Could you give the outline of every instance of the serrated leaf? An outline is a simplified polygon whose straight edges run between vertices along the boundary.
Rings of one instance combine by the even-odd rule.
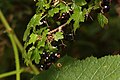
[[[59,41],[57,40],[62,39],[65,37],[63,37],[63,33],[61,32],[56,32],[53,36],[55,41]]]
[[[98,16],[98,21],[102,28],[103,28],[105,24],[108,24],[108,19],[101,13],[99,13]]]
[[[42,27],[44,28],[39,28],[41,29],[37,31],[38,35],[42,35],[42,32],[48,28],[46,27]]]
[[[29,44],[33,43],[34,44],[36,42],[38,35],[33,33],[30,35],[30,39],[28,43]]]
[[[70,7],[62,3],[60,3],[60,7],[61,13],[68,12],[70,8]]]
[[[54,52],[58,50],[57,47],[53,46],[52,46],[50,42],[47,42],[46,49],[47,49],[51,52]]]
[[[88,3],[84,0],[75,0],[75,4],[80,5],[78,6],[83,6],[87,4]]]
[[[35,48],[33,45],[28,51],[28,53],[24,56],[26,65],[28,65],[32,55],[33,51]]]
[[[27,57],[29,60],[31,57],[31,55],[32,51],[36,48],[33,46],[28,50]]]
[[[84,17],[83,13],[81,9],[82,9],[82,7],[76,6],[74,10],[74,15],[73,13],[72,17],[75,22],[77,20],[81,22],[84,22]]]
[[[24,31],[23,41],[27,41],[26,40],[30,33],[30,31],[32,28],[33,27],[37,26],[35,25],[40,25],[40,21],[42,14],[43,13],[39,14],[35,14],[31,19],[27,26],[27,28],[25,32]]]
[[[77,29],[80,27],[79,22],[80,21],[75,21],[73,25],[74,29],[74,33],[76,30]]]
[[[79,29],[79,24],[80,22],[84,22],[85,18],[85,16],[83,15],[85,15],[81,9],[82,9],[82,7],[76,6],[75,5],[74,12],[69,19],[67,23],[69,23],[72,19],[76,22],[74,22],[74,27],[73,25],[74,29],[74,33],[78,27]]]
[[[50,8],[50,4],[46,4],[44,5],[45,9],[49,9]]]
[[[41,58],[39,52],[38,48],[37,47],[34,51],[32,58],[32,61],[35,60],[35,63],[38,64],[39,64]]]
[[[49,70],[41,72],[42,73],[38,75],[33,78],[32,80],[119,80],[120,78],[120,56],[118,55],[114,55],[116,56],[109,56],[103,57],[99,59],[95,58],[96,57],[91,57],[84,60],[77,60],[70,57],[66,56],[57,62],[63,64],[61,65],[63,66],[58,69],[53,66],[51,66],[51,68]]]
[[[51,8],[50,7],[51,0],[46,1],[48,0],[40,0],[36,3],[37,9],[37,14],[40,10],[44,11],[44,8],[47,9]]]
[[[47,29],[48,30],[44,30],[41,37],[42,37],[40,41],[38,41],[37,47],[40,48],[40,47],[44,47],[45,46],[45,42],[47,38],[48,37],[46,37],[49,30]]]
[[[42,10],[44,5],[45,5],[45,0],[39,0],[36,4],[37,7],[38,5],[39,10]]]
[[[45,45],[46,38],[44,37],[42,37],[41,41],[38,42],[37,46],[38,48],[46,46]]]
[[[54,15],[55,14],[59,12],[59,8],[52,8],[52,9],[48,11],[49,16],[53,17]]]

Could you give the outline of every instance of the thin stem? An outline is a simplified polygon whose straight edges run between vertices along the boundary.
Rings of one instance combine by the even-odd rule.
[[[5,27],[7,30],[11,30],[11,29],[6,20],[5,19],[5,18],[1,10],[0,11],[0,18],[3,23],[4,23]]]
[[[13,35],[9,34],[10,39],[13,47],[15,57],[16,69],[17,73],[16,74],[16,80],[20,80],[20,72],[19,74],[20,67],[19,56],[17,47],[13,37]]]
[[[61,31],[63,27],[65,27],[68,23],[67,22],[63,24],[49,32],[47,33],[49,34],[56,33],[54,32]]]
[[[8,35],[11,41],[13,48],[15,57],[16,69],[17,73],[16,74],[16,80],[20,80],[20,72],[19,74],[20,67],[19,56],[17,47],[15,42],[14,39],[13,35],[12,30],[9,25],[8,25],[6,20],[5,19],[5,18],[2,13],[0,9],[1,22],[2,21],[6,27],[6,29],[8,33]]]
[[[15,71],[5,72],[7,73],[0,74],[0,78],[9,77],[7,76],[15,75],[17,73],[16,69]],[[25,72],[25,69],[23,68],[19,70],[19,73]]]
[[[34,72],[36,75],[40,73],[38,69],[37,69],[35,65],[33,65],[31,61],[29,63],[30,67]]]
[[[13,31],[6,20],[1,10],[0,11],[0,18],[3,23],[5,28],[6,28],[6,31],[12,35],[14,36],[12,37],[14,40],[19,49],[22,54],[23,54],[23,46],[22,45],[15,34],[13,34],[14,32]],[[39,74],[39,70],[37,70],[36,66],[33,65],[31,61],[30,62],[29,64],[32,70],[33,70],[35,74]]]
[[[15,34],[13,36],[17,46],[18,46],[19,49],[22,54],[23,52],[23,46],[22,45]]]

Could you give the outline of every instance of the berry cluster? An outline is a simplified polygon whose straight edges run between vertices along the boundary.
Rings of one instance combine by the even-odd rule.
[[[74,35],[71,33],[67,34],[65,34],[64,37],[65,40],[69,41],[73,41],[74,39]]]
[[[102,0],[101,5],[102,10],[100,10],[104,13],[108,12],[110,9],[110,5],[109,7],[110,1],[108,0]]]
[[[59,13],[55,14],[53,18],[55,21],[60,21],[61,23],[62,24],[63,24],[69,19],[71,14],[73,14],[73,10],[70,9],[68,12],[65,12],[61,14]]]
[[[49,68],[52,64],[53,63],[58,59],[60,58],[60,53],[54,53],[50,54],[43,52],[43,54],[41,54],[41,60],[39,66],[39,67],[41,71],[44,70],[50,69]]]

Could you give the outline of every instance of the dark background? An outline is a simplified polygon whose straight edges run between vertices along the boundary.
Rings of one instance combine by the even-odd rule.
[[[67,46],[63,52],[68,53],[72,56],[75,57],[82,59],[87,57],[90,56],[102,57],[106,55],[116,55],[120,53],[120,0],[113,0],[111,4],[111,10],[107,13],[105,14],[109,20],[109,24],[107,25],[103,28],[100,27],[96,18],[93,13],[89,15],[92,17],[93,17],[93,21],[89,19],[88,20],[88,21],[81,25],[80,29],[78,29],[75,36],[73,41],[69,41],[67,42]],[[35,2],[32,0],[0,0],[0,8],[3,12],[6,18],[10,25],[14,30],[16,34],[23,45],[23,43],[22,38],[27,25],[32,16],[35,14],[35,8],[36,10]],[[2,73],[15,70],[15,66],[14,57],[12,46],[10,41],[8,37],[4,27],[2,23],[0,21],[0,73]],[[34,75],[27,73],[23,73],[21,76],[22,79],[20,80],[30,80],[30,78]],[[15,80],[15,76],[11,76],[0,80]],[[24,62],[21,55],[20,56],[21,67],[25,67]]]

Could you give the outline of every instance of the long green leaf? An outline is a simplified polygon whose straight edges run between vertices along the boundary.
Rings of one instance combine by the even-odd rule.
[[[34,77],[32,80],[119,80],[120,78],[120,56],[118,55],[114,56],[109,56],[103,57],[99,59],[95,58],[96,57],[91,57],[84,60],[77,60],[70,57],[66,56],[57,62],[62,64],[62,67],[58,68],[56,68],[52,66],[48,71],[44,71],[40,74]]]

